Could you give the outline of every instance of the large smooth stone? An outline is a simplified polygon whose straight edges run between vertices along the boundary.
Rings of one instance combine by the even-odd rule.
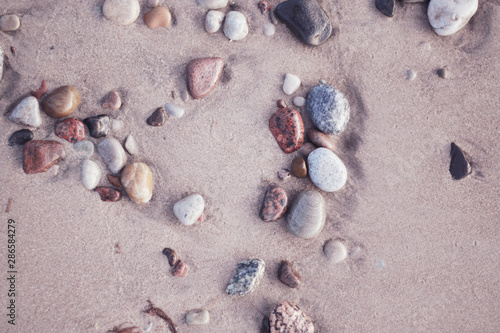
[[[152,196],[153,182],[152,176],[152,172],[146,164],[138,162],[140,163],[134,163],[126,166],[122,172],[121,177],[121,182],[127,193],[132,200],[137,203],[143,204],[149,202]]]
[[[61,159],[64,159],[66,156],[63,144],[56,141],[48,140],[33,140],[25,143],[23,155],[24,155],[23,166],[25,173],[30,174],[45,172],[54,165]]]
[[[224,65],[224,61],[220,58],[214,57],[216,58],[200,58],[190,61],[187,67],[187,73],[188,87],[191,94],[195,99],[203,98],[211,92],[215,87],[221,76]]]
[[[314,325],[311,319],[295,304],[287,302],[283,302],[275,307],[272,311],[269,317],[270,333],[314,333]]]
[[[197,0],[198,5],[201,7],[208,9],[221,9],[227,6],[229,0]]]
[[[8,32],[17,30],[20,26],[20,20],[18,16],[16,15],[5,15],[0,18],[0,30],[4,32]]]
[[[83,120],[84,124],[88,127],[89,131],[89,135],[95,138],[99,138],[104,137],[109,135],[111,128],[111,121],[109,116],[103,114],[86,118]]]
[[[19,145],[23,145],[27,142],[32,140],[34,136],[33,132],[31,130],[27,129],[21,129],[11,134],[11,135],[8,140],[9,146]]]
[[[101,177],[101,170],[98,164],[93,161],[87,159],[82,162],[81,179],[83,184],[86,189],[91,190],[95,189],[99,182]]]
[[[456,145],[453,141],[451,144],[450,157],[451,157],[449,170],[454,180],[459,180],[465,177],[471,173],[471,167],[461,148]]]
[[[112,138],[105,138],[97,144],[97,148],[99,153],[108,167],[112,173],[118,173],[122,169],[125,164],[127,160],[127,156],[124,149],[120,143],[116,139]]]
[[[140,13],[140,6],[138,0],[105,0],[102,8],[104,16],[112,21],[117,24],[122,25],[127,25],[135,21],[138,17]]]
[[[376,0],[375,3],[377,9],[383,14],[389,17],[393,17],[394,16],[395,6],[395,0]]]
[[[282,108],[275,113],[269,120],[269,127],[279,146],[286,153],[291,153],[298,150],[302,146],[304,139],[304,126],[302,118],[299,112],[290,108]]]
[[[294,235],[301,238],[307,239],[315,237],[322,231],[326,220],[326,207],[324,198],[318,191],[302,191],[295,198],[289,211],[287,218],[287,226],[289,231]]]
[[[236,11],[230,11],[225,18],[223,30],[225,36],[231,40],[236,41],[241,40],[247,36],[249,31],[246,17],[240,12]]]
[[[314,46],[320,45],[326,41],[330,36],[332,32],[332,25],[326,13],[316,0],[289,0],[279,4],[276,9],[277,16],[286,24],[289,29],[305,43]]]
[[[264,274],[265,268],[265,262],[260,259],[249,259],[241,262],[237,264],[236,271],[225,291],[230,295],[239,295],[241,296],[253,292],[258,286]]]
[[[277,220],[283,216],[287,209],[288,201],[288,197],[286,192],[280,185],[273,183],[268,186],[265,196],[260,216],[263,221],[268,222],[272,222]]]
[[[307,160],[310,179],[320,189],[327,192],[334,192],[340,190],[345,185],[347,178],[347,170],[344,164],[336,154],[327,148],[320,147],[312,151],[308,156]]]
[[[344,94],[332,86],[324,84],[318,84],[309,91],[307,98],[307,109],[313,123],[322,132],[328,134],[338,134],[345,130],[350,117],[350,105]]]
[[[42,103],[42,107],[45,113],[50,116],[55,118],[64,117],[69,115],[74,112],[79,105],[81,101],[80,95],[76,89],[72,86],[63,86],[58,88],[43,99]]]
[[[205,207],[205,202],[202,196],[198,194],[192,194],[178,201],[174,204],[173,209],[174,214],[179,221],[184,225],[191,225],[195,223],[202,215]]]
[[[478,8],[478,0],[430,0],[427,11],[429,22],[438,35],[447,36],[455,33],[464,27],[470,19],[476,12]]]
[[[39,103],[37,99],[33,95],[25,98],[15,107],[13,111],[9,117],[9,119],[19,124],[24,125],[31,127],[39,127],[42,123],[40,112]]]
[[[75,143],[81,141],[85,139],[85,125],[79,120],[75,118],[69,118],[58,122],[55,126],[55,134],[59,137],[68,141],[68,142]]]
[[[225,16],[224,12],[213,10],[209,10],[205,18],[205,30],[209,33],[213,33],[217,32],[220,28],[222,24],[222,22]]]

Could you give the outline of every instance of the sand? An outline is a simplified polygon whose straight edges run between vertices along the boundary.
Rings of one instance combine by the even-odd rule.
[[[283,24],[278,24],[274,37],[263,36],[262,27],[269,19],[257,10],[257,1],[238,1],[238,6],[248,19],[251,33],[242,41],[230,42],[221,32],[210,35],[203,28],[205,11],[193,1],[162,1],[173,13],[174,25],[152,31],[142,22],[146,1],[141,1],[141,15],[135,23],[120,27],[102,17],[102,0],[34,1],[3,1],[2,12],[21,16],[21,27],[17,32],[1,33],[0,43],[5,55],[4,75],[0,83],[0,134],[0,176],[3,232],[0,237],[2,284],[0,331],[13,332],[105,332],[122,323],[153,332],[168,332],[163,322],[143,313],[149,299],[171,317],[180,332],[260,332],[261,321],[275,305],[285,300],[298,304],[312,319],[318,332],[500,332],[500,234],[499,230],[500,158],[498,96],[500,92],[500,9],[498,1],[480,1],[478,11],[465,28],[450,37],[437,36],[428,23],[425,4],[397,4],[396,17],[389,19],[376,10],[374,2],[320,1],[334,25],[334,35],[319,47],[307,47],[295,38]],[[80,180],[80,162],[66,142],[68,158],[44,174],[26,175],[22,169],[22,148],[6,145],[11,132],[23,128],[7,119],[15,103],[46,79],[50,91],[62,85],[74,85],[82,95],[82,103],[74,115],[79,118],[105,113],[124,122],[124,128],[111,134],[122,142],[131,133],[138,143],[139,153],[128,160],[146,162],[154,174],[153,200],[148,204],[139,206],[126,197],[118,203],[102,202],[97,193],[85,189]],[[308,178],[280,182],[276,171],[289,167],[296,154],[284,155],[267,127],[280,97],[290,102],[296,96],[304,96],[322,78],[342,91],[351,103],[351,119],[345,132],[335,138],[336,152],[348,168],[348,182],[341,191],[323,194],[327,203],[327,224],[319,236],[310,240],[297,239],[286,230],[283,218],[274,224],[260,221],[258,214],[268,183],[279,182],[293,198],[300,190],[316,188]],[[179,97],[186,88],[185,66],[191,59],[210,56],[222,57],[226,64],[224,75],[215,90],[203,99],[184,102]],[[253,294],[234,298],[224,292],[238,261],[258,257],[266,262],[265,278]],[[7,219],[16,220],[16,326],[7,324]],[[173,203],[191,193],[201,193],[207,204],[205,221],[188,227],[180,224],[172,213]],[[448,172],[450,143],[459,145],[471,158],[473,173],[461,181],[454,181]],[[162,128],[149,127],[145,120],[158,107],[172,101],[184,107],[187,113],[180,119],[170,118]],[[330,239],[344,238],[350,252],[346,261],[332,266],[321,251],[325,242]],[[276,278],[281,260],[292,260],[304,283],[297,289],[290,289]],[[186,278],[172,277],[162,248],[171,246],[190,267]],[[211,322],[205,327],[189,327],[185,322],[185,314],[192,309],[210,310]],[[119,90],[125,105],[113,112],[100,107],[101,100],[111,89]],[[291,96],[284,95],[281,84],[287,72],[300,76],[303,85]],[[35,133],[35,139],[58,139],[53,133],[55,120],[43,114],[43,124]],[[105,166],[97,153],[90,158],[102,167],[101,185],[107,185]],[[453,76],[443,80],[435,72],[446,65]],[[304,107],[299,108],[307,130],[313,126]],[[418,74],[412,82],[406,79],[408,69]],[[12,197],[10,213],[3,212]]]

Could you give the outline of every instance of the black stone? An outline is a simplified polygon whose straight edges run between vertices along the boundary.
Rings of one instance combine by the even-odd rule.
[[[471,173],[471,169],[470,165],[463,152],[456,144],[452,142],[451,145],[451,149],[450,153],[451,159],[450,166],[449,170],[454,180],[459,180]]]
[[[375,3],[377,9],[383,14],[389,17],[393,17],[394,16],[395,6],[395,0],[376,0]]]
[[[147,124],[151,126],[161,126],[165,123],[166,119],[166,112],[164,107],[159,107],[161,108],[156,109],[153,113],[147,120]]]
[[[9,146],[19,145],[23,145],[27,142],[33,139],[34,135],[32,131],[28,129],[23,129],[15,132],[8,138]]]
[[[296,35],[307,44],[315,46],[322,44],[329,38],[332,32],[332,25],[326,13],[316,0],[288,0],[278,5],[276,9],[276,14],[288,27]]]
[[[87,118],[83,120],[84,124],[88,127],[89,131],[89,135],[96,138],[106,137],[110,132],[111,122],[109,116],[105,115],[97,115],[99,116],[94,116]]]

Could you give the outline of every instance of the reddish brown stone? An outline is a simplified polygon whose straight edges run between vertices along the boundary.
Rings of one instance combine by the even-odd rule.
[[[279,272],[279,280],[284,284],[291,288],[296,288],[300,285],[301,281],[300,275],[297,272],[289,261],[283,261],[281,264]]]
[[[122,196],[122,195],[121,191],[115,189],[110,187],[99,186],[94,189],[100,194],[100,196],[102,201],[115,202],[120,200]]]
[[[31,174],[45,172],[60,160],[66,158],[64,147],[60,142],[49,140],[34,140],[26,143],[24,147],[24,154],[23,169],[27,174]]]
[[[287,108],[288,106],[287,102],[283,99],[279,99],[277,102],[277,106],[281,109],[282,108]]]
[[[323,147],[328,149],[333,150],[335,146],[334,142],[331,137],[327,134],[315,129],[310,129],[307,133],[309,140],[317,146],[319,147]]]
[[[273,115],[269,121],[269,127],[280,147],[285,153],[290,153],[298,150],[302,146],[304,139],[304,126],[302,118],[299,112],[290,108],[282,108]]]
[[[203,211],[202,213],[198,219],[197,221],[199,222],[203,222],[205,219],[205,214]]]
[[[181,260],[178,260],[176,264],[173,268],[172,271],[172,275],[176,277],[184,277],[186,274],[188,270],[188,265]]]
[[[287,209],[288,201],[288,197],[284,189],[277,184],[273,183],[268,186],[260,216],[263,221],[268,222],[272,222],[277,220],[283,216]]]
[[[114,186],[118,188],[122,188],[123,187],[121,183],[120,177],[110,174],[108,174],[107,177],[108,181]]]
[[[178,257],[176,253],[173,249],[169,248],[164,248],[162,252],[167,258],[171,267],[176,265],[178,261]]]
[[[264,14],[268,12],[271,8],[271,6],[268,1],[264,0],[263,0],[258,3],[258,7],[260,10],[262,14]]]
[[[34,96],[35,98],[40,99],[45,93],[46,95],[47,89],[47,85],[45,80],[42,80],[42,81],[41,85],[39,89],[35,91],[30,91],[30,95]]]
[[[284,302],[277,305],[272,311],[269,318],[270,328],[270,333],[280,333],[284,332],[291,333],[314,333],[314,325],[311,319],[303,312],[300,309],[297,305],[288,302]]]
[[[307,173],[307,167],[306,163],[304,159],[300,157],[296,157],[293,161],[291,166],[292,174],[298,178],[302,178],[306,177]]]
[[[74,143],[85,139],[85,126],[83,122],[75,118],[69,118],[58,122],[55,126],[55,133],[57,136],[66,140],[69,142]]]
[[[191,94],[195,99],[203,98],[214,89],[221,76],[224,64],[223,60],[220,58],[198,58],[198,59],[191,60],[187,66],[187,73],[188,87]]]

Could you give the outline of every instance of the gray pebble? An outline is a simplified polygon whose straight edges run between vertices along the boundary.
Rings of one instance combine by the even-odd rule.
[[[181,99],[183,102],[187,102],[189,99],[189,94],[187,90],[183,90],[183,92],[182,90],[180,94],[181,98]]]
[[[176,118],[180,118],[184,115],[185,111],[183,108],[177,105],[171,103],[167,103],[165,106],[165,108],[169,114]]]
[[[305,98],[301,96],[298,96],[293,99],[293,103],[294,105],[299,107],[304,106],[306,102]]]
[[[114,173],[118,173],[124,166],[127,160],[127,156],[122,146],[116,139],[112,138],[105,138],[98,143],[97,146],[98,151],[101,156],[111,172]]]
[[[273,36],[275,33],[275,27],[272,23],[268,22],[269,23],[265,23],[263,27],[263,34],[266,36]]]
[[[158,6],[159,2],[159,0],[147,0],[147,7],[153,8],[157,6]]]
[[[338,239],[336,240],[330,240],[325,243],[323,250],[325,255],[328,260],[335,264],[340,262],[344,260],[347,256],[348,252],[346,247],[342,241]]]
[[[252,292],[256,289],[260,282],[264,274],[265,268],[265,262],[260,259],[249,259],[241,262],[237,264],[236,268],[236,272],[226,289],[226,292],[230,295],[243,295],[248,294]]]
[[[38,99],[32,96],[24,98],[15,108],[9,117],[9,119],[19,124],[25,125],[31,127],[39,127],[42,123],[42,119],[40,113],[40,109]]]
[[[201,7],[208,9],[219,9],[223,8],[227,6],[229,0],[197,0],[198,5]]]
[[[209,33],[213,33],[217,32],[220,28],[222,24],[222,22],[225,16],[225,13],[219,11],[213,10],[209,10],[205,18],[205,30]]]
[[[125,148],[129,154],[133,155],[137,154],[138,150],[136,141],[135,140],[132,135],[129,135],[126,139],[124,144]]]
[[[0,30],[4,32],[8,32],[17,30],[20,26],[20,20],[18,16],[16,15],[5,15],[0,18]]]
[[[312,121],[317,128],[324,133],[329,134],[340,134],[346,127],[350,117],[350,106],[348,101],[342,92],[331,86],[326,84],[319,84],[311,89],[307,97],[307,109]]]
[[[73,144],[73,149],[74,149],[76,153],[78,158],[82,159],[86,159],[91,157],[93,155],[94,151],[94,145],[92,142],[84,140]]]
[[[437,70],[437,72],[438,76],[444,79],[449,79],[451,76],[451,74],[447,67],[443,67],[443,68]]]
[[[210,319],[210,313],[206,310],[200,310],[202,311],[197,310],[193,310],[188,313],[185,318],[188,325],[205,325],[209,323]]]

